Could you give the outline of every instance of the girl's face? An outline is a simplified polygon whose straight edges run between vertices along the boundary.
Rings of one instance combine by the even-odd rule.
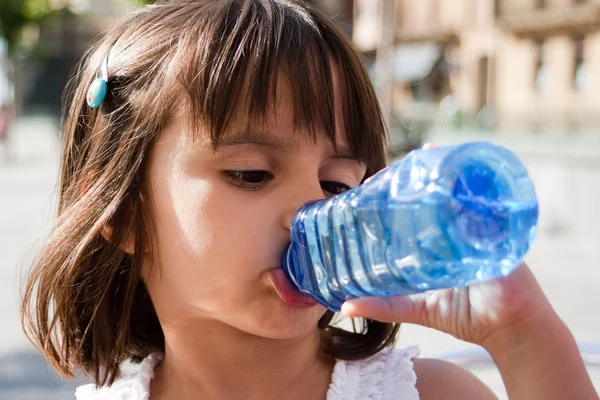
[[[270,338],[292,338],[312,332],[325,310],[323,306],[297,307],[283,301],[275,290],[275,275],[280,268],[283,251],[288,243],[290,222],[296,210],[307,201],[328,197],[360,183],[366,171],[365,165],[354,159],[348,149],[340,115],[337,119],[337,154],[323,132],[314,143],[305,132],[293,132],[289,97],[284,93],[279,97],[278,106],[262,129],[251,132],[239,130],[246,122],[234,120],[215,153],[212,148],[207,133],[201,136],[206,140],[192,140],[182,119],[177,120],[160,134],[150,159],[149,184],[156,226],[159,265],[152,266],[147,285],[161,323],[184,327],[206,327],[210,324],[225,325],[250,334]]]

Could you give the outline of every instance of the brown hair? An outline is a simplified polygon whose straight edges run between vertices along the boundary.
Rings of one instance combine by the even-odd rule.
[[[210,130],[213,144],[217,146],[237,105],[244,104],[253,119],[266,117],[275,93],[278,72],[284,72],[290,83],[295,126],[313,134],[321,128],[335,146],[335,125],[332,63],[340,69],[339,87],[344,124],[349,144],[356,156],[367,164],[367,177],[384,167],[385,128],[377,101],[366,70],[344,35],[317,11],[302,2],[289,0],[171,1],[147,7],[126,18],[104,36],[83,59],[65,93],[66,112],[63,116],[64,145],[60,179],[58,217],[26,283],[22,309],[24,329],[54,367],[67,378],[80,367],[93,376],[97,385],[111,384],[118,376],[120,363],[127,359],[139,360],[151,352],[164,350],[164,336],[141,276],[144,249],[152,248],[153,227],[146,183],[147,156],[158,133],[183,109],[188,111],[191,127],[205,126]],[[334,326],[334,312],[328,311],[317,324],[324,334],[324,351],[341,359],[359,359],[367,357],[394,343],[398,325],[361,319],[362,329],[349,332]],[[85,104],[87,90],[105,56],[113,45],[109,61],[109,94],[99,109],[93,110]],[[132,237],[136,244],[132,255],[122,250]],[[106,241],[101,234],[107,225],[112,228],[111,241]]]

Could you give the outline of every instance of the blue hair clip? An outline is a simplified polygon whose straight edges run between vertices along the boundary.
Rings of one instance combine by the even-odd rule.
[[[88,106],[93,109],[99,108],[103,102],[105,98],[108,91],[108,60],[113,47],[111,47],[108,52],[107,56],[103,60],[100,70],[96,73],[96,79],[92,83],[89,88],[88,93],[86,98]]]

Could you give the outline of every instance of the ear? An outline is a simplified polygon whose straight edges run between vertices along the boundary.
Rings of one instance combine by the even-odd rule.
[[[135,255],[135,237],[133,234],[129,234],[126,242],[124,245],[120,245],[119,248],[126,253],[131,255]],[[112,226],[105,226],[102,230],[101,234],[104,239],[110,243],[112,243],[113,231]]]
[[[135,236],[133,233],[129,233],[125,245],[119,245],[118,248],[126,253],[131,255],[135,254]],[[113,235],[113,227],[109,225],[105,225],[101,232],[101,236],[108,242],[114,244]],[[81,195],[86,195],[90,187],[92,179],[92,173],[90,172],[84,180],[82,184]]]

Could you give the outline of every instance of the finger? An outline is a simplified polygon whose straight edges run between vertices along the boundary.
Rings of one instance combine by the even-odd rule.
[[[438,147],[434,144],[430,143],[426,143],[421,147],[424,149],[430,149]]]
[[[367,318],[383,322],[395,322],[422,323],[419,310],[421,309],[424,303],[424,294],[414,294],[416,295],[388,297],[371,297],[363,298],[347,301],[342,305],[342,313],[350,317],[360,317]]]

